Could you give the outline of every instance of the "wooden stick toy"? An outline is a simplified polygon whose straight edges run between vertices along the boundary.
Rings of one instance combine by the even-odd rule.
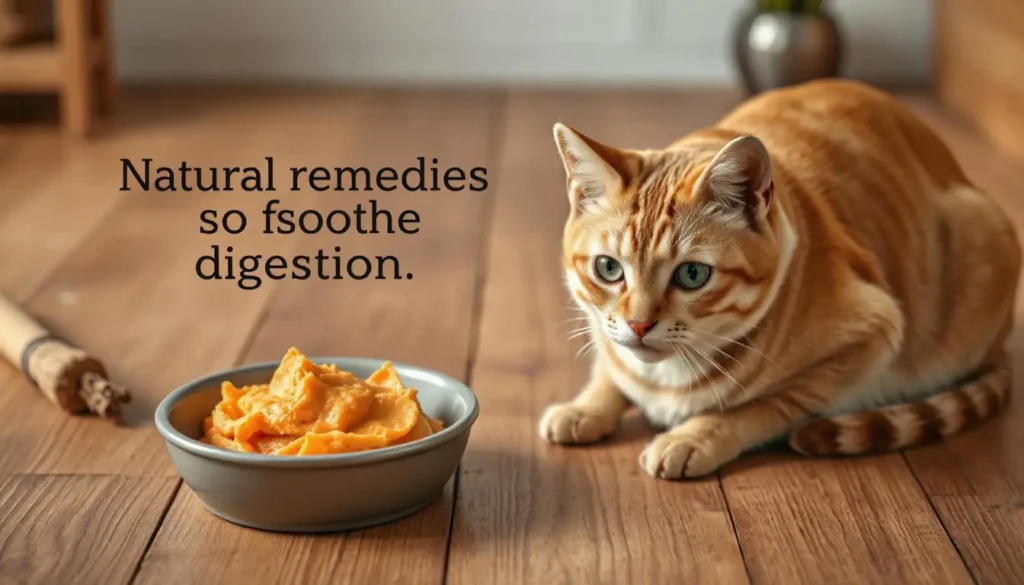
[[[101,417],[122,421],[120,404],[130,402],[130,395],[127,390],[109,381],[103,364],[82,350],[72,346],[54,335],[9,299],[0,294],[0,353],[19,368],[48,399],[69,413],[93,412]]]

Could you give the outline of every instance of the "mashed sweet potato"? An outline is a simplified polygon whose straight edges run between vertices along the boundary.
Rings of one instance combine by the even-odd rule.
[[[405,387],[393,365],[386,363],[366,381],[331,364],[315,364],[294,347],[284,357],[268,384],[237,387],[227,380],[221,387],[222,399],[204,422],[204,442],[226,449],[246,452],[282,455],[314,455],[362,451],[415,441],[435,433],[443,428],[443,423],[426,415],[418,402],[416,390]]]

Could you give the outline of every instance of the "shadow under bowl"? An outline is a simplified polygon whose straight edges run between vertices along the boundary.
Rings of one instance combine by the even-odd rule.
[[[447,375],[415,366],[393,363],[406,386],[415,388],[425,414],[443,420],[446,428],[435,434],[412,443],[363,452],[312,456],[278,456],[229,451],[200,442],[203,422],[221,398],[220,383],[230,381],[237,386],[268,383],[279,363],[265,362],[224,371],[191,382],[171,392],[159,405],[155,414],[156,427],[164,438],[172,460],[182,478],[212,513],[233,523],[262,530],[285,532],[327,532],[351,530],[384,523],[412,514],[438,498],[462,459],[478,409],[478,402],[468,387]],[[365,358],[310,358],[316,363],[329,363],[365,379],[380,367],[384,360]]]

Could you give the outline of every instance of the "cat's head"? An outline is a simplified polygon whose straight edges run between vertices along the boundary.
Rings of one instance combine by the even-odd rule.
[[[626,150],[606,146],[559,123],[554,128],[555,139],[566,170],[571,211],[564,231],[564,262],[568,286],[575,301],[588,313],[597,332],[643,361],[653,362],[677,355],[711,354],[725,342],[744,335],[762,318],[769,302],[783,246],[773,223],[773,181],[771,159],[759,138],[715,132],[671,150],[648,151]]]

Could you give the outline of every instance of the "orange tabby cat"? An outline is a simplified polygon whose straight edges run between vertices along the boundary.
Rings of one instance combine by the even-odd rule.
[[[645,448],[639,462],[650,475],[670,479],[706,475],[750,448],[784,435],[799,453],[819,455],[881,452],[937,440],[994,415],[1007,400],[1012,375],[1004,348],[1013,320],[1021,254],[1014,229],[1002,210],[971,184],[946,146],[898,101],[879,90],[851,81],[825,80],[763,94],[741,105],[713,128],[692,133],[663,150],[626,150],[608,147],[559,123],[553,130],[566,169],[572,209],[564,232],[564,264],[571,294],[588,316],[596,352],[591,380],[571,402],[550,406],[539,421],[542,438],[561,444],[594,442],[610,434],[631,402],[654,424],[667,429]]]

